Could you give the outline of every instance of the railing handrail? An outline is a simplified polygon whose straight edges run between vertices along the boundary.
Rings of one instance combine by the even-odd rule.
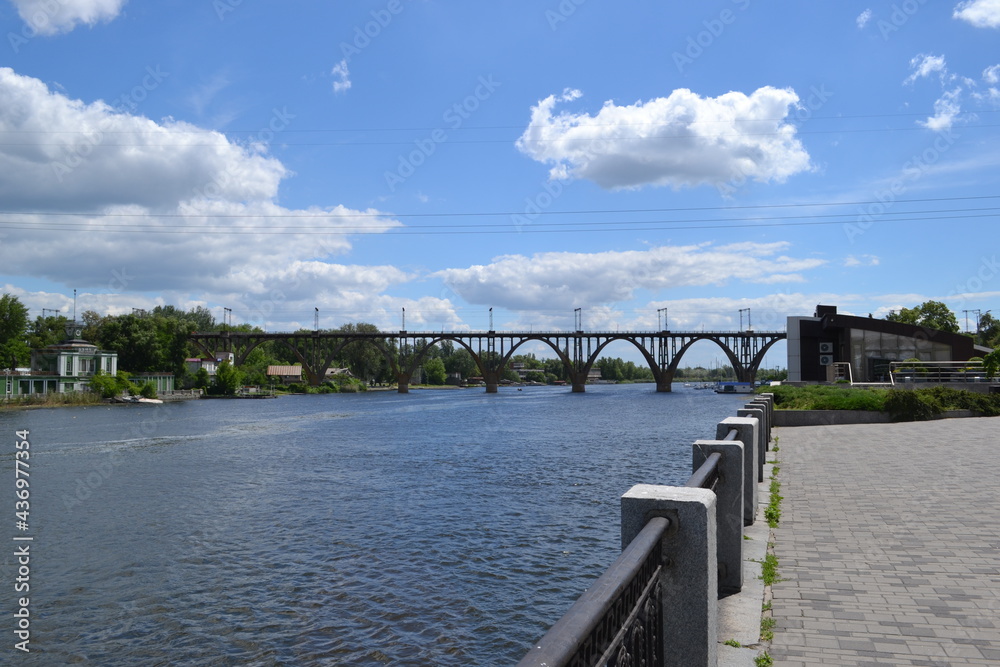
[[[723,454],[718,452],[714,452],[707,457],[705,461],[691,476],[684,487],[693,488],[713,488],[714,484],[718,477],[718,468]]]
[[[616,626],[602,646],[587,646],[599,626],[648,563],[650,557],[659,546],[664,535],[670,527],[670,519],[665,517],[652,517],[638,535],[627,546],[614,562],[577,600],[566,613],[535,645],[518,664],[518,667],[559,667],[570,664],[579,652],[589,650],[596,656],[603,655],[619,633]],[[658,576],[659,562],[657,568],[652,578]]]

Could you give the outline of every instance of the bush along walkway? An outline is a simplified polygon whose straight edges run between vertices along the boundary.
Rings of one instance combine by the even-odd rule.
[[[775,666],[996,665],[1000,660],[1000,522],[1000,486],[996,482],[996,442],[1000,419],[974,418],[915,423],[780,428],[781,491],[780,522],[774,533],[774,553],[780,564],[780,574],[771,585],[773,626],[769,653]]]

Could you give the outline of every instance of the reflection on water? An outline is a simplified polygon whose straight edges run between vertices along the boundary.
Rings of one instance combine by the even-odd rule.
[[[307,396],[261,401],[200,401],[167,405],[75,408],[0,413],[0,427],[10,435],[0,457],[0,479],[13,480],[13,429],[29,428],[32,442],[32,651],[24,664],[168,665],[429,665],[512,664],[618,555],[619,497],[635,483],[681,483],[690,472],[690,442],[714,436],[715,422],[734,414],[740,401],[708,392],[655,393],[651,385],[593,386],[582,396],[561,388],[504,389],[495,396],[476,390]],[[17,575],[13,557],[5,555],[1,576],[8,584]],[[2,601],[13,614],[10,594]]]

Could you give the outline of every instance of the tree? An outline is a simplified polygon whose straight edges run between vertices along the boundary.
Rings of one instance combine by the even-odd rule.
[[[953,333],[958,333],[960,329],[955,314],[942,302],[929,300],[913,308],[902,308],[899,313],[892,310],[886,318],[889,321],[897,322]]]
[[[445,357],[443,362],[447,373],[458,373],[463,379],[480,374],[478,366],[469,351],[462,347]]]
[[[62,342],[65,337],[65,326],[68,321],[66,317],[60,315],[46,317],[38,316],[35,321],[31,323],[27,343],[31,349],[39,349]]]
[[[978,332],[976,338],[978,344],[994,348],[1000,347],[1000,321],[995,318],[988,312],[981,314],[978,323]]]
[[[207,370],[202,367],[195,373],[195,380],[194,387],[200,389],[207,389],[210,385],[210,376]]]
[[[377,380],[388,376],[388,367],[385,357],[375,344],[377,342],[384,346],[388,346],[385,339],[354,341],[343,348],[341,355],[341,359],[350,370],[353,376],[366,381]],[[348,334],[355,333],[378,333],[379,329],[374,324],[362,323],[344,325],[338,331]]]
[[[214,386],[214,393],[229,396],[234,396],[237,392],[242,383],[243,373],[226,359],[217,368]]]
[[[447,379],[447,374],[444,363],[440,358],[435,358],[428,361],[423,365],[426,383],[432,385],[444,385]]]
[[[99,324],[97,339],[93,341],[103,348],[117,352],[119,359],[119,366],[131,372],[150,372],[164,370],[161,366],[162,352],[160,340],[157,335],[156,324],[153,317],[141,317],[135,314],[129,314],[106,318]]]
[[[26,364],[30,358],[30,349],[25,341],[26,333],[28,329],[28,310],[17,297],[9,294],[4,294],[0,299],[0,368],[14,369],[19,365]]]

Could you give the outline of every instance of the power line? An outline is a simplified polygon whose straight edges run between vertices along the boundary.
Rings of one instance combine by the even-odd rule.
[[[211,213],[145,213],[62,211],[0,211],[0,215],[26,215],[104,218],[127,217],[160,218],[204,218],[241,219],[380,218],[474,217],[526,215],[524,211],[509,211],[491,212],[479,211],[420,213],[365,212],[337,213],[333,212],[325,213],[242,214],[230,213],[219,214]],[[561,211],[544,210],[533,212],[532,216],[569,215],[585,215],[642,213],[694,212],[836,207],[843,206],[886,205],[881,199],[866,200],[786,203],[778,204],[756,204],[725,206],[602,209],[581,209]],[[936,203],[1000,199],[1000,195],[971,195],[973,196],[900,199],[893,199],[892,204]]]

